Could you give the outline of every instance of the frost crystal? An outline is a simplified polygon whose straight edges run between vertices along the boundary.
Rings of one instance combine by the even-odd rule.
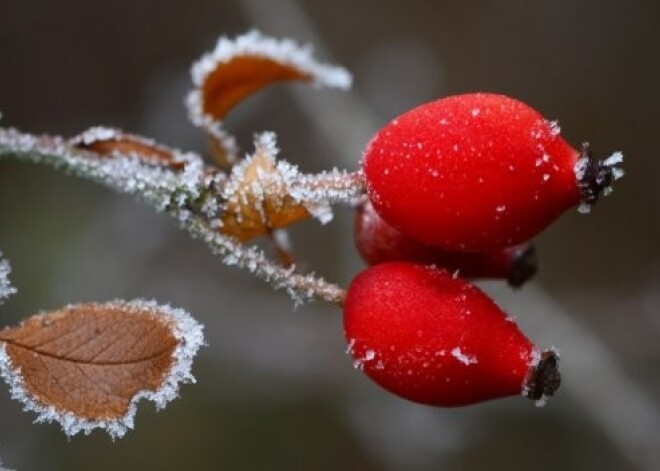
[[[82,144],[88,146],[96,142],[116,139],[120,133],[118,130],[112,128],[97,126],[88,129],[78,136],[71,140],[71,144]]]
[[[471,356],[462,352],[460,347],[456,347],[450,351],[451,355],[463,364],[467,366],[478,363],[477,357],[473,355]]]
[[[166,305],[159,305],[153,301],[137,300],[129,302],[118,300],[110,304],[117,304],[122,308],[137,312],[145,310],[152,313],[156,312],[163,316],[163,321],[171,327],[173,335],[178,340],[178,345],[173,354],[173,363],[167,376],[156,391],[143,390],[133,396],[127,413],[121,419],[99,420],[89,420],[77,416],[70,411],[60,410],[52,406],[46,405],[37,397],[30,395],[26,389],[20,369],[13,366],[4,343],[0,344],[0,376],[9,384],[11,397],[23,403],[24,409],[39,414],[34,422],[58,422],[67,436],[72,436],[81,432],[88,434],[95,429],[103,429],[113,438],[121,438],[126,432],[134,427],[134,420],[138,402],[142,399],[148,399],[156,404],[157,409],[161,409],[178,396],[179,385],[183,383],[194,383],[195,380],[191,372],[192,361],[200,347],[204,344],[203,327],[186,312]]]
[[[11,267],[8,261],[2,258],[2,254],[0,251],[0,305],[2,305],[4,301],[16,292],[16,290],[11,284],[9,279],[9,275],[11,272]]]
[[[550,131],[552,136],[556,136],[560,134],[561,130],[558,120],[553,120],[548,122],[550,129]]]
[[[342,203],[354,206],[362,201],[365,191],[365,182],[361,172],[350,173],[346,171],[335,169],[312,175],[303,175],[296,172],[290,172],[285,175],[290,195],[295,199],[307,205],[328,206],[332,204]]]

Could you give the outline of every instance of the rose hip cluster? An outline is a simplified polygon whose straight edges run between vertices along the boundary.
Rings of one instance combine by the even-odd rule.
[[[374,136],[364,153],[362,165],[369,200],[357,211],[355,233],[357,248],[370,267],[358,275],[349,287],[344,308],[344,331],[355,365],[385,389],[412,401],[439,406],[458,406],[520,393],[536,401],[553,394],[561,382],[554,351],[540,351],[490,298],[464,278],[506,278],[512,286],[521,286],[536,270],[536,255],[529,241],[569,208],[577,206],[586,211],[622,172],[616,166],[622,159],[618,153],[603,161],[593,160],[587,144],[577,151],[560,136],[558,126],[522,102],[502,95],[478,93],[448,97],[420,106],[394,119]]]

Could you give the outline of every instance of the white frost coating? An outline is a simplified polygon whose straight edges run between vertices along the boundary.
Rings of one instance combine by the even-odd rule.
[[[310,77],[313,85],[348,90],[352,83],[352,77],[346,69],[318,62],[313,56],[313,51],[310,45],[302,46],[289,39],[280,40],[266,36],[254,30],[230,40],[224,36],[219,38],[213,51],[204,54],[191,68],[191,75],[195,88],[187,95],[186,102],[190,120],[213,136],[225,150],[231,163],[236,162],[238,155],[238,149],[235,138],[223,128],[223,122],[204,113],[201,89],[209,76],[219,67],[237,57],[248,56],[270,59],[274,62],[293,68]]]
[[[12,286],[8,276],[11,272],[11,267],[9,263],[5,258],[4,260],[1,251],[0,253],[0,305],[2,305],[5,300],[15,293],[16,293],[16,289]]]
[[[558,120],[553,120],[548,122],[552,136],[557,136],[560,134],[561,130]]]
[[[603,165],[607,166],[612,168],[612,174],[615,181],[625,176],[625,171],[615,165],[623,163],[624,158],[622,152],[617,151],[603,161]],[[612,190],[610,186],[608,195]]]
[[[360,358],[356,358],[353,363],[353,367],[361,371],[364,370],[366,363],[373,361],[376,357],[376,351],[369,349],[365,351],[364,356]],[[349,344],[349,348],[348,352],[352,354],[353,350],[353,343]],[[375,366],[379,369],[382,369],[383,365],[381,360],[379,363],[382,368],[378,368],[378,364]]]
[[[460,347],[456,347],[450,351],[451,355],[456,359],[463,364],[467,366],[478,363],[477,357],[474,355],[469,355],[463,352]]]
[[[125,132],[119,129],[102,126],[95,126],[86,130],[69,140],[70,145],[87,147],[99,142],[103,142],[112,141],[119,142],[123,140],[142,145],[148,148],[154,149],[170,155],[172,159],[172,163],[185,163],[189,157],[184,153],[177,149],[168,147],[161,144],[150,138]],[[124,153],[120,151],[114,151],[109,154],[112,156],[119,156],[141,158],[144,160],[143,156],[137,153],[130,152]],[[154,163],[163,163],[161,160],[155,159]]]
[[[267,200],[271,204],[284,205],[284,198],[289,196],[297,203],[301,204],[316,218],[324,225],[332,219],[333,215],[329,199],[333,194],[323,189],[311,189],[307,192],[294,189],[292,185],[301,186],[308,178],[299,172],[298,167],[282,160],[276,160],[279,150],[277,146],[275,132],[264,132],[255,136],[255,152],[241,161],[232,168],[230,180],[224,188],[223,195],[225,200],[241,205],[248,205],[248,198],[252,198],[254,207],[260,214],[264,222],[268,219],[263,205]],[[249,187],[245,187],[245,174],[252,164],[255,158],[266,158],[274,168],[273,172],[261,167],[257,169],[256,176],[250,183]]]
[[[328,205],[340,203],[355,206],[362,202],[367,187],[361,171],[353,172],[341,171],[335,168],[333,170],[311,175],[306,175],[298,173],[290,173],[285,175],[290,194],[295,199],[306,204]]]
[[[119,130],[112,128],[100,126],[96,126],[88,129],[71,140],[72,144],[76,145],[80,144],[88,146],[99,141],[115,140],[122,134]]]
[[[178,158],[184,165],[184,171],[176,171],[158,166],[149,165],[134,156],[113,152],[113,158],[99,158],[94,153],[72,147],[68,141],[58,137],[44,136],[40,137],[21,133],[13,129],[0,129],[0,157],[20,156],[24,160],[29,160],[64,170],[74,175],[83,177],[119,191],[139,197],[160,211],[170,211],[183,210],[188,202],[196,201],[205,189],[206,176],[202,159],[194,153],[179,154]]]
[[[269,283],[273,289],[284,289],[293,300],[296,306],[315,299],[322,299],[332,303],[342,303],[345,297],[345,291],[336,285],[330,283],[312,273],[305,274],[295,273],[295,266],[285,268],[269,260],[263,251],[255,246],[245,246],[228,237],[214,230],[204,221],[197,217],[193,216],[185,221],[181,221],[181,225],[194,237],[201,238],[207,245],[213,254],[222,256],[224,264],[231,265],[248,270],[251,274]]]
[[[137,403],[144,398],[154,402],[158,411],[178,396],[179,385],[183,383],[194,383],[195,379],[191,372],[192,360],[201,346],[205,344],[203,336],[203,326],[182,309],[173,308],[168,305],[158,305],[155,301],[137,300],[127,302],[117,300],[107,304],[108,307],[119,307],[140,312],[148,312],[160,316],[163,323],[170,327],[173,335],[178,340],[178,345],[173,354],[174,361],[163,383],[156,391],[141,390],[132,397],[127,413],[119,419],[103,420],[90,420],[80,417],[69,411],[59,410],[55,407],[44,404],[38,397],[31,396],[25,388],[20,369],[14,367],[7,353],[5,343],[0,344],[0,375],[9,385],[11,397],[23,403],[24,410],[37,412],[36,423],[58,422],[66,435],[71,436],[81,432],[88,434],[95,429],[104,429],[113,439],[123,437],[127,431],[134,428],[134,420],[137,409]]]
[[[580,214],[588,214],[591,212],[591,208],[592,208],[591,204],[582,202],[582,203],[579,204],[577,210]]]
[[[257,197],[257,201],[264,201],[267,195],[271,203],[277,201],[277,197],[289,196],[297,203],[303,205],[309,213],[323,224],[330,222],[333,217],[331,205],[341,203],[356,206],[365,193],[364,180],[360,172],[351,173],[335,169],[317,174],[309,175],[302,174],[297,166],[283,160],[276,160],[279,151],[276,140],[276,134],[272,132],[263,132],[255,136],[255,152],[232,168],[231,177],[223,192],[224,198],[230,201],[239,202],[236,198],[245,198],[244,183],[245,170],[252,164],[253,159],[259,156],[268,158],[275,167],[275,172],[258,172],[250,187],[250,196]]]
[[[0,159],[13,157],[23,161],[29,161],[54,167],[102,184],[113,189],[133,195],[153,206],[156,210],[168,212],[192,237],[202,239],[214,254],[222,256],[224,263],[248,270],[255,276],[267,282],[275,289],[284,289],[297,305],[313,299],[321,299],[334,303],[342,303],[345,297],[345,291],[337,285],[330,283],[312,273],[306,274],[294,273],[295,267],[284,268],[268,259],[263,251],[256,246],[248,247],[217,231],[217,224],[191,212],[186,206],[177,206],[185,201],[198,201],[199,197],[208,187],[208,175],[204,172],[201,158],[193,154],[184,154],[190,160],[185,165],[192,165],[191,172],[177,172],[145,165],[138,160],[127,157],[108,159],[96,159],[93,153],[73,148],[62,138],[45,136],[41,137],[21,133],[13,129],[0,129]]]
[[[289,66],[310,75],[315,85],[344,89],[350,88],[352,81],[351,75],[344,68],[320,63],[313,56],[313,51],[310,45],[301,46],[294,41],[287,39],[280,40],[263,35],[258,31],[254,30],[230,40],[224,36],[219,38],[214,50],[202,56],[191,68],[191,73],[194,85],[201,86],[209,75],[217,68],[219,64],[225,63],[238,56],[252,56],[270,59],[278,63]]]
[[[271,232],[271,235],[275,243],[279,249],[284,250],[288,252],[291,252],[293,248],[288,232],[284,229],[278,229]]]
[[[1,458],[0,459],[0,471],[15,471],[14,469],[6,468],[3,464],[3,462]],[[0,116],[1,118],[1,114]]]

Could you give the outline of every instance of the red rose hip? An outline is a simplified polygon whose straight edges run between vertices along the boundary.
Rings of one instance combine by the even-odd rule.
[[[583,209],[588,208],[622,171],[614,167],[621,159],[620,152],[600,163],[593,159],[587,147],[579,151],[570,146],[560,135],[558,126],[522,102],[502,95],[475,93],[448,97],[422,105],[396,118],[373,137],[363,155],[363,169],[370,199],[378,213],[393,226],[415,239],[453,251],[484,251],[512,246],[530,239],[569,208],[581,204]]]
[[[462,278],[483,278],[506,279],[511,286],[520,287],[535,274],[538,268],[537,252],[532,244],[526,243],[503,249],[496,249],[486,252],[452,252],[416,240],[404,234],[390,225],[376,213],[371,203],[367,201],[356,209],[354,231],[355,245],[365,262],[371,265],[394,261],[407,261],[438,266],[452,272],[457,271]]]
[[[539,399],[554,393],[560,382],[556,355],[552,352],[542,352],[524,336],[513,321],[476,287],[446,271],[405,262],[393,262],[374,266],[360,273],[350,285],[344,308],[344,331],[355,365],[362,370],[375,382],[389,391],[412,401],[437,406],[461,406],[501,397],[522,394],[533,399]]]

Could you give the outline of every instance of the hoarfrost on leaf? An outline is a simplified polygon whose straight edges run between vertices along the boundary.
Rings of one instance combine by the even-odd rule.
[[[204,343],[202,326],[183,310],[143,300],[127,302],[119,300],[104,304],[93,303],[66,307],[53,313],[33,317],[19,326],[0,331],[3,341],[0,347],[0,375],[9,385],[12,398],[22,402],[25,410],[33,411],[38,414],[36,422],[58,422],[69,437],[83,431],[86,435],[96,428],[105,430],[113,438],[120,438],[133,427],[137,404],[143,398],[150,400],[160,409],[177,397],[180,384],[195,382],[191,372],[192,361],[198,350]],[[131,349],[111,348],[106,343],[108,337],[116,336],[115,330],[123,331],[131,326],[147,333]],[[76,388],[76,395],[69,396],[70,388]],[[51,379],[59,372],[54,386]],[[60,338],[68,338],[67,343],[62,343]],[[175,344],[170,346],[168,338],[172,339]],[[158,355],[149,354],[153,349]]]
[[[251,94],[274,82],[288,80],[297,80],[308,81],[315,85],[343,89],[348,89],[352,81],[351,76],[344,68],[321,63],[314,59],[311,46],[302,46],[291,40],[286,39],[280,40],[265,36],[256,30],[234,38],[220,37],[212,51],[205,54],[192,66],[191,71],[194,88],[189,94],[186,101],[191,121],[205,131],[215,144],[213,149],[218,161],[224,164],[233,165],[238,159],[238,147],[235,139],[223,128],[223,121],[234,106]]]
[[[209,75],[216,70],[219,64],[226,63],[238,57],[259,57],[271,60],[276,63],[287,65],[309,75],[316,85],[344,89],[350,88],[352,80],[350,73],[343,68],[320,63],[313,56],[313,51],[310,45],[301,46],[293,40],[285,39],[280,40],[263,35],[256,29],[232,39],[223,36],[218,39],[214,50],[202,56],[191,68],[193,83],[197,86],[203,85]]]

